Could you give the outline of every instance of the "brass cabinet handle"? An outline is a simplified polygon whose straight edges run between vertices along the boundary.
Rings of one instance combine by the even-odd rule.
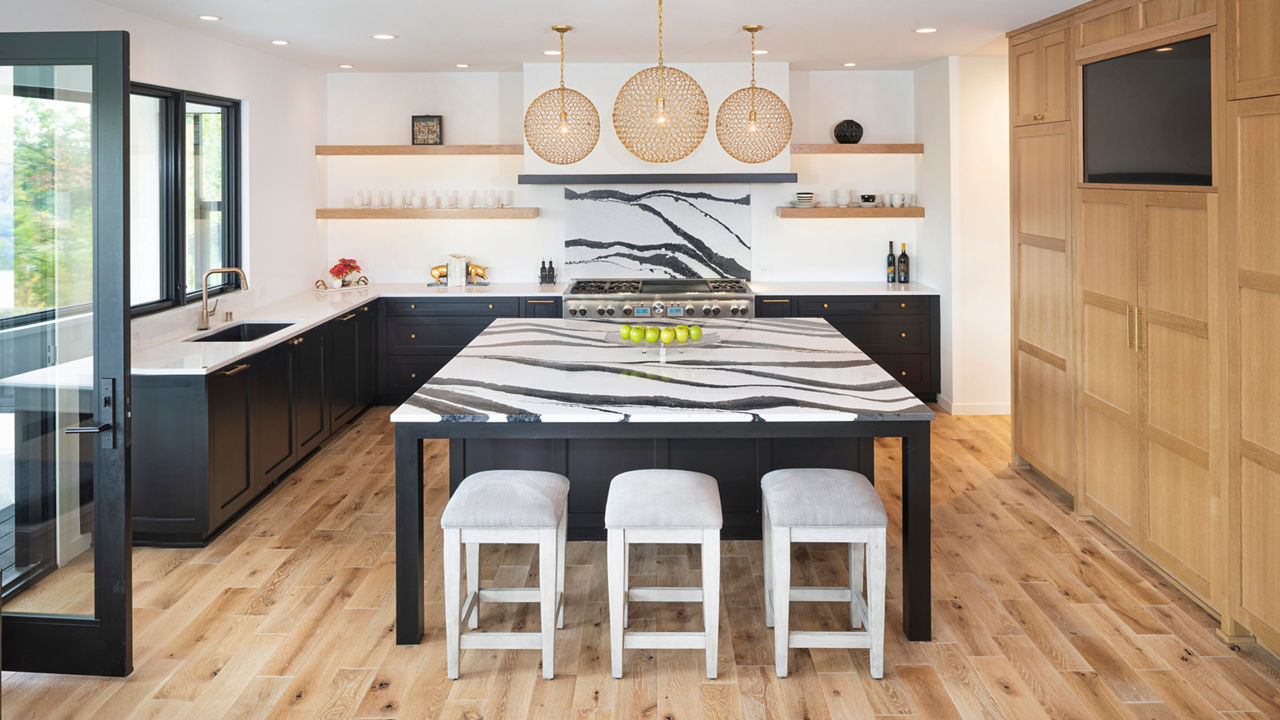
[[[904,309],[908,306],[907,305],[904,301],[904,303],[900,303],[900,308]]]
[[[488,307],[488,309],[493,309],[494,307],[494,305],[493,304],[489,304]]]
[[[411,333],[410,336],[411,339],[416,339],[416,333]]]
[[[531,299],[526,301],[527,303],[534,304],[551,304],[555,302],[554,300],[535,300]],[[489,307],[491,308],[494,306],[490,305]]]
[[[221,375],[228,376],[234,375],[250,368],[250,364],[241,364],[231,369],[223,371]]]
[[[900,375],[905,377],[907,375],[907,371],[904,370],[900,372]]]
[[[900,335],[901,338],[905,338],[907,337],[907,333],[905,332],[901,332]]]
[[[417,376],[416,373],[411,373],[410,375],[411,379],[416,379]]]
[[[789,303],[789,299],[762,299],[762,302],[767,303]],[[825,303],[823,307],[826,307]]]
[[[410,309],[416,309],[416,304],[410,304]]]
[[[304,340],[303,336],[287,341],[292,345],[296,346],[302,344]]]
[[[829,308],[829,305],[826,303],[824,303],[823,306],[824,309]]]
[[[354,312],[340,318],[337,319],[340,321],[347,321],[355,317],[356,313],[355,314]]]
[[[362,311],[367,312],[369,311],[369,307],[367,306],[365,306],[361,308]]]

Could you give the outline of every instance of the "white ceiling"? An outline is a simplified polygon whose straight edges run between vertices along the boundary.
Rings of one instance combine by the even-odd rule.
[[[472,71],[515,71],[524,63],[554,61],[542,53],[558,45],[551,24],[566,23],[577,29],[566,37],[569,62],[643,62],[656,57],[656,0],[102,0],[107,3],[324,70],[336,71],[339,63],[355,64],[356,71],[453,71],[456,63],[469,63]],[[1079,4],[1076,0],[687,0],[665,0],[665,56],[668,63],[745,60],[749,39],[739,28],[748,22],[766,25],[757,46],[770,52],[763,60],[790,62],[794,70],[842,69],[843,62],[856,62],[859,69],[910,69],[939,57],[972,53],[1015,28]],[[394,41],[373,40],[371,33],[399,34]],[[917,26],[938,27],[937,34],[914,34]],[[196,18],[202,14],[222,16],[221,22],[209,23]],[[286,48],[270,45],[276,38],[290,41]]]

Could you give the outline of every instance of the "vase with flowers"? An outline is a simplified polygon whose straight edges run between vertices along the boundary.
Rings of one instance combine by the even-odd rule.
[[[338,262],[328,271],[332,279],[330,283],[331,287],[335,288],[348,287],[352,284],[351,277],[363,271],[355,259],[347,258],[339,258]]]

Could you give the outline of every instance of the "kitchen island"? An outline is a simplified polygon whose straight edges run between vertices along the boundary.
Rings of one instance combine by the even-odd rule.
[[[451,489],[468,473],[495,467],[556,470],[571,478],[570,513],[584,519],[599,518],[612,474],[637,467],[677,467],[711,473],[720,481],[728,537],[733,534],[732,516],[754,519],[738,528],[745,537],[758,537],[759,475],[775,467],[844,467],[868,472],[872,437],[902,437],[903,626],[910,640],[930,640],[929,432],[934,413],[823,319],[789,318],[705,322],[706,332],[720,336],[717,344],[673,345],[661,363],[657,351],[612,341],[617,325],[585,320],[497,319],[390,416],[396,427],[397,642],[410,645],[421,641],[424,623],[423,439],[449,438]]]

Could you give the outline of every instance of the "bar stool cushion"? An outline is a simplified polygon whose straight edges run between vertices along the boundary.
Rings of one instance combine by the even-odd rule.
[[[555,528],[566,509],[570,482],[565,476],[550,472],[518,470],[491,470],[468,475],[459,485],[448,502],[441,518],[441,528],[479,528],[492,527]]]
[[[642,469],[616,475],[611,482],[606,503],[605,528],[722,528],[722,515],[717,482],[712,476],[697,472],[667,469]]]
[[[887,518],[884,506],[876,490],[864,475],[851,471],[835,469],[782,469],[769,472],[762,479],[761,485],[771,524],[780,527],[887,527]]]

